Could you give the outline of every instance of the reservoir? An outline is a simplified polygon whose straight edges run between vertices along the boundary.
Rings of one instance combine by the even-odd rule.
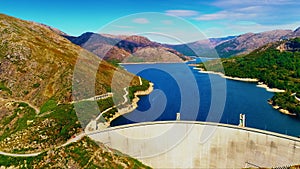
[[[225,79],[217,75],[202,73],[185,63],[178,63],[174,64],[127,64],[122,66],[130,72],[138,75],[154,83],[154,90],[150,95],[141,97],[136,110],[130,113],[120,117],[111,122],[111,126],[115,126],[134,123],[152,121],[157,121],[176,120],[176,114],[180,113],[180,120],[205,121],[237,125],[239,124],[239,114],[245,114],[246,118],[246,127],[266,130],[298,137],[300,134],[300,120],[296,118],[285,115],[272,108],[266,101],[273,96],[273,93],[265,91],[265,89],[256,87],[256,83],[243,82]]]

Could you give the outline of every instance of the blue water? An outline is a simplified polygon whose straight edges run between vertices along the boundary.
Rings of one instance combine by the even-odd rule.
[[[246,115],[246,126],[254,128],[266,130],[293,136],[300,136],[300,120],[280,113],[272,108],[266,101],[273,96],[273,93],[267,92],[265,89],[256,87],[255,83],[242,82],[225,79],[217,75],[210,75],[201,73],[186,64],[137,64],[133,65],[123,65],[127,70],[153,82],[154,84],[154,90],[150,95],[141,97],[138,103],[138,108],[133,112],[120,117],[114,120],[110,125],[115,126],[133,123],[149,121],[155,121],[176,120],[176,113],[180,112],[182,120],[207,121],[238,125],[239,121],[239,114],[242,113]]]

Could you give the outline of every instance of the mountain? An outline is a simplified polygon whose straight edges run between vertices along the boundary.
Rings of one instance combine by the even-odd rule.
[[[181,62],[185,60],[189,58],[185,56],[173,49],[168,48],[159,43],[153,42],[148,39],[148,38],[140,36],[135,35],[129,36],[119,36],[104,34],[99,34],[88,32],[78,37],[66,36],[65,37],[75,44],[76,44],[92,52],[105,60],[111,61],[116,60],[119,62]],[[150,54],[152,55],[150,58]]]
[[[258,33],[248,33],[237,36],[232,36],[221,38],[211,38],[206,40],[202,40],[186,44],[172,45],[165,44],[166,47],[174,49],[183,54],[189,56],[212,57],[218,57],[225,58],[241,54],[247,54],[258,48],[259,48],[269,43],[287,39],[291,38],[300,37],[300,27],[294,31],[290,30],[275,30]]]
[[[0,37],[1,39],[0,46],[1,72],[0,77],[1,81],[12,91],[11,95],[2,92],[1,94],[12,98],[29,101],[31,103],[36,106],[40,106],[51,97],[57,97],[61,103],[66,103],[72,101],[71,93],[73,70],[79,56],[89,58],[93,58],[95,55],[73,44],[66,39],[58,35],[50,29],[39,24],[35,24],[31,22],[23,21],[3,15],[1,15],[1,25],[0,29],[1,33]],[[106,92],[108,86],[110,86],[112,77],[116,71],[122,71],[103,61],[100,66],[106,68],[98,70],[99,79],[96,79],[96,94],[102,94]],[[124,71],[123,72],[128,78],[132,78],[134,76]],[[90,70],[82,70],[87,72]]]
[[[205,40],[201,40],[185,44],[181,44],[175,45],[165,44],[166,47],[171,48],[187,56],[212,57],[213,57],[217,54],[214,51],[215,46],[216,46],[222,43],[235,38],[235,36],[227,36],[229,37],[215,38],[210,38]]]
[[[147,168],[143,165],[130,157],[120,155],[120,153],[114,150],[109,150],[105,147],[97,144],[83,135],[79,141],[69,144],[67,141],[75,137],[79,137],[83,130],[82,127],[87,125],[78,119],[81,116],[85,117],[96,116],[87,111],[83,111],[80,115],[75,110],[74,101],[80,102],[84,99],[101,94],[106,94],[111,91],[111,84],[119,86],[121,91],[125,93],[123,87],[127,85],[136,86],[140,87],[140,82],[137,77],[104,61],[100,62],[98,56],[72,43],[67,39],[59,35],[61,31],[39,24],[22,20],[1,14],[0,15],[0,136],[0,152],[21,154],[28,153],[41,153],[35,157],[9,157],[4,155],[0,155],[0,162],[0,166],[15,168],[44,168],[50,168],[55,165],[59,168],[88,168],[102,166],[120,168],[121,166],[127,168]],[[106,107],[110,107],[114,105],[112,98],[98,101],[96,105],[101,110]],[[85,92],[79,92],[75,87],[79,87]],[[102,160],[94,160],[88,161],[93,158]],[[94,86],[85,86],[90,83]],[[87,103],[82,106],[88,106]]]
[[[254,50],[267,44],[273,42],[289,38],[296,37],[298,33],[291,30],[272,30],[274,31],[270,31],[259,33],[248,33],[238,36],[237,37],[226,42],[220,44],[215,47],[216,50],[220,57],[223,58],[241,54],[247,54]]]

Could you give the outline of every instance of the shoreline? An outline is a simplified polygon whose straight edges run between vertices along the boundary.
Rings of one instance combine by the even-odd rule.
[[[242,78],[236,77],[226,76],[224,73],[211,71],[205,71],[204,69],[200,68],[195,68],[195,67],[192,69],[199,70],[198,72],[200,73],[213,74],[221,76],[223,78],[231,80],[246,82],[256,82],[260,81],[258,79],[248,78]]]
[[[266,85],[267,84],[260,83],[255,86],[266,89],[266,91],[276,93],[281,93],[286,91],[281,89],[275,88],[271,88]]]
[[[291,113],[287,110],[283,109],[279,109],[278,111],[286,115],[293,116],[298,116],[296,114],[292,113]]]
[[[134,94],[134,98],[132,99],[132,103],[125,107],[117,111],[114,116],[109,119],[110,120],[106,122],[107,126],[110,126],[110,123],[117,118],[123,115],[131,112],[135,110],[138,106],[138,104],[137,104],[140,99],[139,96],[143,96],[148,95],[154,90],[154,85],[151,81],[149,84],[149,88],[147,90],[143,91],[136,91]]]
[[[266,91],[275,93],[284,92],[286,91],[281,89],[275,88],[271,88],[269,87],[265,84],[261,82],[260,83],[258,79],[248,78],[243,78],[227,76],[220,72],[208,71],[206,71],[201,68],[195,68],[194,66],[194,69],[199,70],[200,73],[215,74],[227,79],[239,81],[246,82],[258,82],[257,87],[266,89]]]
[[[134,97],[131,103],[124,107],[118,110],[113,116],[114,117],[109,118],[108,121],[102,122],[98,122],[98,121],[103,114],[109,111],[114,108],[117,108],[117,106],[114,106],[107,109],[100,113],[96,118],[91,120],[84,129],[85,133],[90,133],[96,131],[100,131],[110,127],[112,121],[121,116],[125,114],[130,113],[135,110],[138,106],[137,104],[140,99],[139,96],[148,95],[154,90],[154,84],[150,82],[149,84],[149,88],[147,90],[143,91],[137,91],[134,93]]]
[[[288,110],[281,108],[279,108],[281,107],[277,105],[273,106],[271,101],[268,101],[268,102],[273,108],[274,109],[279,111],[280,113],[291,116],[297,116],[297,114],[289,112]]]
[[[259,83],[255,86],[257,87],[264,88],[267,92],[271,92],[275,93],[280,92],[287,92],[284,90],[275,88],[271,88],[269,87],[265,84],[259,81],[258,79],[244,78],[233,77],[227,76],[220,72],[208,71],[204,71],[204,69],[200,68],[198,68],[194,67],[193,69],[199,70],[198,72],[200,73],[215,74],[227,79],[239,81],[248,82],[257,82]],[[279,111],[280,113],[291,116],[297,116],[297,114],[289,112],[288,110],[283,109],[276,105],[277,106],[272,106],[273,108],[274,109]],[[271,105],[273,105],[270,102],[268,103]],[[298,100],[297,97],[296,99]],[[193,66],[192,64],[191,66]],[[299,100],[300,102],[300,99]]]
[[[182,63],[186,63],[186,61],[181,61],[183,62],[132,62],[118,63],[121,65],[131,65],[146,64],[175,64]]]

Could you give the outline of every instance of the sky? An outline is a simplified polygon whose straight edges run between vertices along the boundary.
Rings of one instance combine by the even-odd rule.
[[[0,13],[6,14],[12,16],[22,19],[43,23],[53,27],[57,28],[70,35],[77,36],[85,32],[93,32],[115,34],[141,34],[157,41],[169,43],[174,43],[194,41],[200,38],[200,35],[207,38],[216,37],[223,37],[233,35],[237,35],[249,32],[259,32],[277,29],[295,29],[300,26],[300,0],[204,0],[146,0],[142,1],[130,0],[55,0],[48,1],[44,0],[0,0]]]

